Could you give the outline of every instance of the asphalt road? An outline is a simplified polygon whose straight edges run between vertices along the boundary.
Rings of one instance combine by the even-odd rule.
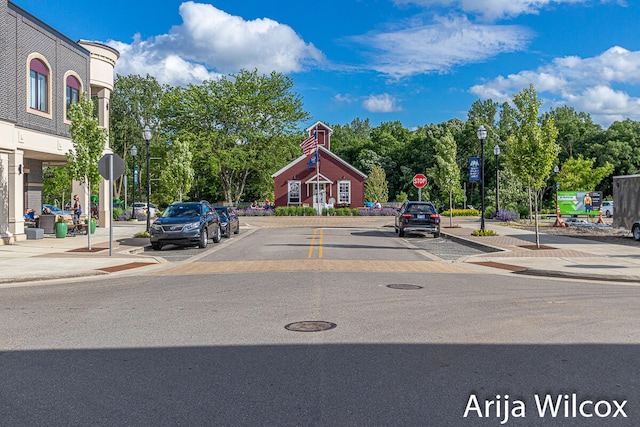
[[[390,229],[255,229],[199,253],[189,261],[170,264],[137,276],[0,289],[0,419],[3,426],[46,425],[194,425],[361,426],[636,425],[640,424],[640,287],[539,279],[472,269],[468,265],[440,259],[395,236]],[[321,332],[297,332],[285,328],[308,320],[304,327],[329,326]],[[440,239],[424,237],[434,245]]]

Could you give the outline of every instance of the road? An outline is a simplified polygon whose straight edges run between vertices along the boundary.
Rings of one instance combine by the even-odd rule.
[[[135,275],[0,289],[0,423],[4,426],[43,425],[274,425],[355,426],[638,425],[640,421],[640,290],[639,286],[528,278],[471,266],[432,254],[448,244],[437,239],[415,236],[400,240],[390,229],[308,228],[242,230],[241,235],[193,253],[194,257]],[[299,332],[296,327],[326,329],[318,332]]]

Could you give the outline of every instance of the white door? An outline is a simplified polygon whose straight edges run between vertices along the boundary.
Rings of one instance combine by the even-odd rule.
[[[313,207],[317,210],[319,215],[323,214],[322,213],[322,209],[326,206],[326,184],[320,182],[319,187],[320,185],[319,201],[318,198],[318,194],[317,190],[318,188],[318,184],[313,184]]]

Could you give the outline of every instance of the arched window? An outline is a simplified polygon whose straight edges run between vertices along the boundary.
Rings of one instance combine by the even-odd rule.
[[[30,62],[30,79],[29,106],[30,108],[38,111],[48,113],[49,70],[45,64],[39,59],[32,59]]]
[[[69,107],[71,104],[79,101],[80,92],[81,90],[81,86],[79,81],[74,75],[69,75],[66,79],[66,118],[69,119]]]

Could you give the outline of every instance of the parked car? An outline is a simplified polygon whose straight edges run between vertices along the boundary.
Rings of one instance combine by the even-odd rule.
[[[240,228],[239,223],[239,219],[235,210],[229,207],[223,206],[215,206],[215,210],[216,210],[220,218],[220,226],[222,231],[222,235],[227,238],[231,237],[231,233],[235,234],[239,234]]]
[[[221,240],[220,220],[216,210],[206,201],[198,202],[177,202],[172,204],[151,224],[150,233],[151,246],[155,250],[161,250],[164,245],[169,244],[188,246],[197,245],[201,248],[206,248],[210,236],[216,244]]]
[[[149,210],[150,215],[152,218],[156,216],[155,215],[157,211],[157,207],[151,203],[149,205],[149,209],[147,209],[147,203],[145,202],[135,202],[134,204],[129,206],[128,209],[129,211],[133,211],[134,206],[135,208],[136,213],[140,212],[141,213],[145,213]]]
[[[404,237],[405,232],[431,232],[436,238],[440,236],[440,216],[432,203],[427,201],[407,201],[398,209],[398,213],[395,218],[395,230],[400,237]]]
[[[607,218],[611,218],[613,215],[613,201],[603,201],[602,204],[602,212]]]

